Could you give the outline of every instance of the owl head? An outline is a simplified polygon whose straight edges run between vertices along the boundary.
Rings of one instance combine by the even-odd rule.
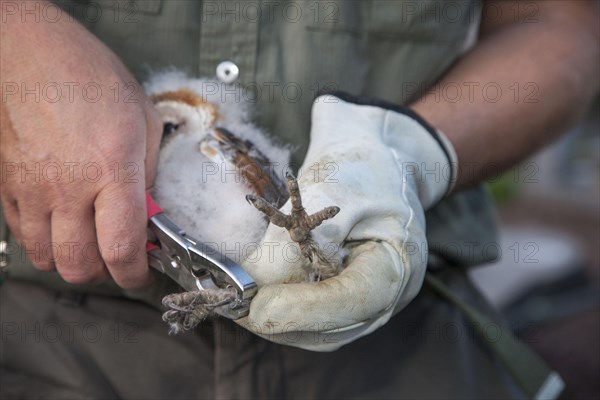
[[[163,140],[168,140],[168,137],[176,133],[204,136],[209,130],[213,128],[220,116],[215,106],[193,91],[188,89],[183,88],[178,90],[159,93],[151,96],[151,98],[161,116],[163,123]]]

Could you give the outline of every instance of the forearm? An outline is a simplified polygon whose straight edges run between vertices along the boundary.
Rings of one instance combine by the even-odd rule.
[[[524,158],[562,132],[580,116],[597,91],[599,86],[598,69],[598,38],[597,5],[591,2],[538,2],[537,23],[510,23],[492,26],[484,21],[482,25],[482,39],[474,49],[458,62],[439,84],[440,89],[458,84],[462,88],[473,88],[470,93],[453,102],[438,94],[428,93],[412,105],[414,109],[447,135],[456,149],[461,171],[456,186],[457,190],[476,183],[501,169],[507,168]],[[505,2],[501,7],[506,7],[514,2]],[[513,16],[504,8],[505,14]]]

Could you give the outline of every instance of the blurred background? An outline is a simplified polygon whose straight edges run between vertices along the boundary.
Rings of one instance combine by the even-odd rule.
[[[598,97],[584,119],[573,129],[559,140],[508,172],[491,180],[489,184],[499,209],[502,257],[499,262],[471,269],[470,275],[489,300],[500,309],[517,335],[536,350],[563,377],[567,385],[562,398],[600,398],[600,161],[600,99]]]

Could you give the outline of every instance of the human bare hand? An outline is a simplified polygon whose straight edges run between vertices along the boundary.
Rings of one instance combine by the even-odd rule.
[[[0,136],[0,160],[2,164],[2,181],[0,193],[7,222],[17,238],[23,245],[36,268],[47,271],[56,269],[65,280],[71,283],[99,282],[111,276],[119,286],[126,288],[142,287],[151,281],[145,254],[146,226],[145,190],[153,180],[162,129],[158,115],[129,72],[113,53],[98,40],[75,22],[65,20],[55,23],[22,21],[17,17],[8,17],[2,24],[2,105]]]

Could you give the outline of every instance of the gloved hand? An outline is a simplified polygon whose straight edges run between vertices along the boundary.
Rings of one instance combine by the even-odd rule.
[[[451,188],[456,172],[457,161],[453,148],[445,138],[411,110],[385,103],[369,104],[345,94],[321,95],[315,101],[312,112],[311,142],[298,180],[305,209],[310,214],[329,206],[340,206],[339,214],[313,231],[313,238],[324,248],[339,247],[339,256],[346,256],[343,271],[335,277],[319,282],[303,282],[307,260],[301,257],[284,229],[270,224],[259,250],[247,257],[243,265],[258,283],[260,289],[252,302],[249,316],[238,321],[242,326],[267,339],[279,343],[316,351],[331,351],[372,332],[384,324],[415,297],[421,287],[425,272],[427,259],[424,211],[441,199]],[[292,206],[289,201],[280,210],[288,214]]]

